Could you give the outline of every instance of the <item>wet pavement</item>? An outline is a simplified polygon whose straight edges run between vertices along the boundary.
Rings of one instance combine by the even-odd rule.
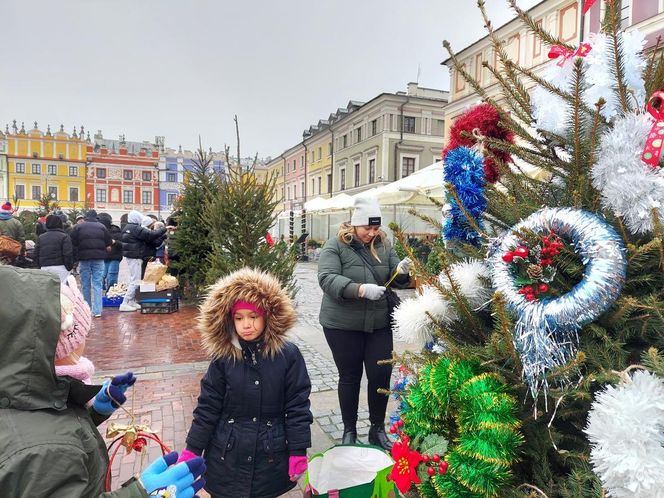
[[[122,313],[113,308],[105,308],[102,317],[95,319],[85,354],[95,364],[97,381],[130,370],[137,374],[139,380],[130,393],[124,410],[118,410],[109,421],[122,424],[130,423],[132,415],[138,423],[145,424],[158,434],[169,448],[182,450],[199,392],[199,382],[210,363],[200,345],[200,335],[196,327],[197,308],[192,306],[183,306],[178,312],[171,314],[158,314]],[[305,263],[297,265],[296,276],[300,288],[295,300],[299,320],[290,335],[303,354],[312,383],[311,403],[315,421],[312,427],[312,443],[311,454],[327,449],[340,440],[343,427],[337,399],[337,372],[317,318],[322,295],[316,276],[317,263]],[[150,443],[146,453],[125,455],[124,448],[120,449],[112,465],[114,488],[144,468],[145,464],[162,453],[156,443]],[[368,431],[365,385],[361,394],[358,432],[362,440]],[[302,496],[302,490],[299,486],[285,496]],[[397,350],[404,350],[409,345],[396,345]],[[104,435],[107,423],[99,428]],[[391,400],[388,414],[394,407]]]

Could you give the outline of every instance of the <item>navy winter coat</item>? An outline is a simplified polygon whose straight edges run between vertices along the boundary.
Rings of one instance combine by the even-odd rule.
[[[201,382],[201,392],[186,442],[189,449],[205,457],[207,468],[205,489],[215,498],[271,498],[284,494],[295,486],[288,476],[288,461],[290,455],[304,455],[311,444],[310,426],[313,420],[309,399],[311,386],[304,360],[297,346],[285,340],[285,335],[296,319],[290,300],[276,278],[256,270],[243,269],[220,280],[212,289],[201,309],[201,328],[204,346],[215,358]],[[218,318],[227,316],[234,303],[240,300],[256,303],[267,311],[266,326],[257,352],[255,343],[240,343],[230,320]]]

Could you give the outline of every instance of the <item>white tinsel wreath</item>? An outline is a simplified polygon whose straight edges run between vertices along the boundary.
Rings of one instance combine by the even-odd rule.
[[[609,386],[597,395],[588,416],[588,425],[585,431],[592,445],[590,461],[610,498],[664,498],[664,382],[649,372],[638,371],[634,374],[630,382],[616,386]]]
[[[661,220],[664,215],[664,169],[660,167],[653,168],[642,161],[641,156],[646,140],[654,121],[647,113],[640,115],[628,115],[616,121],[612,130],[606,133],[601,139],[598,159],[591,173],[594,186],[601,192],[603,206],[618,216],[622,216],[629,231],[635,234],[643,234],[653,230],[653,220],[651,211],[656,208]]]

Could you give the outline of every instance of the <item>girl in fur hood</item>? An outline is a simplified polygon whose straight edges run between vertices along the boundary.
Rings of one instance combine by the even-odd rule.
[[[313,420],[309,399],[311,385],[303,357],[296,345],[286,340],[286,333],[295,323],[296,315],[290,298],[274,276],[257,270],[245,268],[220,279],[211,289],[202,307],[199,320],[203,345],[213,359],[201,383],[201,391],[186,441],[187,447],[180,458],[184,460],[203,454],[207,463],[206,489],[214,498],[229,497],[273,498],[293,488],[307,466],[306,449],[311,446],[310,426]]]

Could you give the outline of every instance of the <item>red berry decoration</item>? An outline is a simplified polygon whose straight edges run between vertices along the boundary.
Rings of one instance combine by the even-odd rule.
[[[438,454],[434,454],[432,458],[433,462],[437,462],[436,463],[440,462],[441,458]]]
[[[526,258],[527,257],[529,253],[529,249],[525,246],[518,246],[514,251],[514,255],[522,258]]]
[[[537,299],[533,293],[528,293],[530,294],[526,294],[526,300],[530,302],[531,302]]]
[[[398,429],[397,428],[395,425],[392,425],[389,430],[391,434],[396,434]]]
[[[422,455],[423,462],[425,463],[429,463],[430,459],[431,458],[427,455]]]
[[[539,283],[538,289],[540,293],[547,293],[549,290],[549,286],[545,283],[541,283],[540,285]]]
[[[399,419],[396,424],[397,424],[398,427],[403,427],[404,425],[404,421],[401,419]]]
[[[429,476],[433,476],[435,473],[435,471],[433,467],[428,467],[427,469],[427,473]]]
[[[440,474],[444,474],[447,472],[449,465],[447,461],[444,461],[440,463],[439,468],[439,472]]]
[[[514,257],[514,253],[512,252],[507,252],[502,256],[502,260],[507,263],[511,263],[512,262]]]
[[[404,434],[401,435],[401,440],[402,440],[404,444],[408,444],[409,442],[410,441],[408,436]]]

